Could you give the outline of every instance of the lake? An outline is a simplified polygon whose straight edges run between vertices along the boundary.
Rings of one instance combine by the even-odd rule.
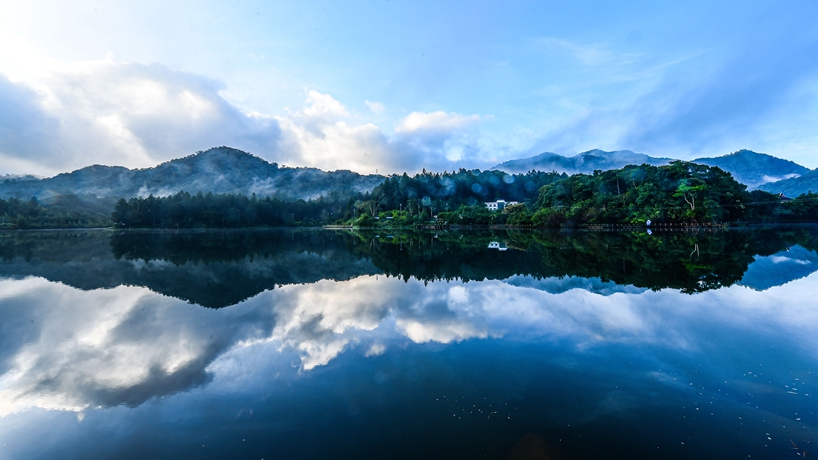
[[[818,455],[818,273],[818,225],[737,230],[628,232],[466,231],[407,232],[319,230],[173,231],[53,231],[0,233],[0,459],[147,458],[338,459],[379,458],[599,459],[790,458]]]

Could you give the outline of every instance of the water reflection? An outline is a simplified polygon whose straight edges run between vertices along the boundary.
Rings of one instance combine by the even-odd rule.
[[[760,294],[741,286],[690,297],[671,291],[601,295],[582,289],[570,289],[558,294],[491,281],[481,283],[404,281],[394,278],[364,276],[343,282],[323,281],[308,285],[287,286],[214,313],[140,288],[129,287],[85,292],[35,278],[0,282],[3,312],[2,367],[4,377],[0,409],[2,416],[30,407],[79,411],[99,406],[137,405],[152,397],[171,393],[208,382],[207,366],[228,349],[267,342],[298,356],[300,370],[307,371],[327,364],[348,348],[372,357],[410,342],[447,344],[474,338],[561,341],[579,351],[614,344],[639,344],[696,353],[708,342],[700,330],[718,323],[760,336],[786,331],[786,340],[813,354],[817,340],[809,329],[818,323],[818,313],[808,302],[818,294],[814,276],[801,281],[795,289],[776,289]]]
[[[740,283],[763,289],[802,277],[818,269],[813,255],[818,243],[818,226],[704,233],[670,232],[641,233],[479,232],[403,233],[344,232],[291,230],[188,232],[31,232],[0,235],[0,276],[12,277],[39,276],[83,289],[109,288],[124,285],[143,286],[160,293],[209,307],[227,307],[277,286],[315,282],[323,279],[347,280],[363,275],[385,274],[405,279],[438,280],[508,280],[516,284],[519,277],[535,278],[543,289],[561,289],[548,279],[573,277],[575,285],[612,293],[624,290],[674,288],[690,294]],[[776,279],[765,275],[769,264],[776,264]],[[488,248],[493,243],[502,244],[506,252]]]
[[[227,233],[196,260],[197,234],[150,239],[128,238],[122,243],[79,232],[74,242],[38,233],[4,246],[3,270],[14,275],[0,280],[0,440],[7,458],[64,457],[379,457],[504,458],[518,449],[548,447],[572,458],[654,458],[657,448],[671,458],[792,455],[789,438],[809,449],[815,436],[814,403],[818,313],[810,301],[818,296],[818,277],[810,230],[797,229],[789,233],[735,232],[707,242],[707,236],[627,237],[616,235],[503,234],[508,250],[501,253],[486,246],[499,235],[385,235],[294,232],[274,240]],[[237,293],[223,295],[221,302],[247,295],[228,308],[208,309],[188,302],[192,297],[162,295],[181,292],[204,296],[197,288],[223,289],[256,272],[259,285],[237,284]],[[273,276],[300,277],[309,267],[287,267],[297,259],[321,264],[312,280],[263,287]],[[670,255],[639,272],[640,262],[662,252]],[[620,260],[606,265],[604,251],[625,259],[625,273],[618,275]],[[691,263],[689,244],[699,245],[699,262]],[[64,440],[58,446],[39,443],[44,435]],[[177,276],[163,290],[158,288],[162,274]],[[210,276],[181,289],[174,282]],[[659,281],[647,281],[663,270],[672,271]],[[510,258],[480,260],[487,253]],[[121,286],[120,279],[141,281]]]

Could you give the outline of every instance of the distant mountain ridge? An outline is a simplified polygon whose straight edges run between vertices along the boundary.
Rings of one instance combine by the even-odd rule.
[[[310,199],[335,192],[343,194],[370,191],[384,180],[384,175],[364,175],[345,170],[327,172],[314,168],[296,168],[282,167],[240,150],[226,147],[217,147],[182,158],[171,160],[152,168],[130,170],[126,167],[93,165],[71,172],[44,179],[27,178],[0,181],[0,199],[13,197],[24,199],[35,197],[43,201],[55,196],[68,195],[93,196],[100,198],[109,197],[164,196],[184,191],[194,194],[198,192],[228,193],[276,197],[287,200]]]
[[[127,198],[150,195],[165,196],[184,191],[194,194],[198,192],[227,193],[276,197],[288,201],[317,198],[331,194],[346,196],[371,191],[386,179],[380,175],[364,175],[346,170],[328,172],[313,168],[294,168],[281,166],[237,149],[226,147],[217,147],[185,157],[168,161],[151,168],[131,169],[125,167],[93,165],[45,179],[30,175],[0,175],[0,199],[14,198],[26,200],[35,197],[44,202],[69,195],[102,198]],[[747,150],[741,150],[724,156],[697,159],[692,162],[721,168],[752,189],[759,189],[794,197],[809,191],[818,192],[818,169],[813,171],[794,162]],[[511,173],[524,173],[532,170],[590,174],[597,170],[618,169],[631,164],[663,165],[675,160],[670,158],[654,157],[628,150],[608,151],[594,149],[570,157],[548,152],[528,158],[507,161],[490,168]]]
[[[724,156],[709,158],[699,158],[691,161],[695,163],[718,167],[731,173],[735,179],[753,189],[758,188],[762,185],[796,177],[809,173],[809,169],[794,162],[778,158],[767,154],[754,152],[749,150],[741,150]]]
[[[786,188],[790,192],[802,189],[802,181],[796,180],[801,176],[808,175],[815,172],[803,166],[791,161],[778,158],[767,154],[754,152],[749,150],[741,150],[723,156],[698,158],[691,162],[717,167],[731,173],[736,180],[748,186],[748,189],[778,190],[771,184],[778,183],[785,184],[788,180],[794,186]],[[512,173],[525,172],[532,170],[564,172],[568,174],[591,174],[595,170],[605,170],[618,169],[628,165],[650,164],[656,166],[664,165],[675,160],[671,158],[655,157],[626,150],[614,151],[606,151],[595,149],[569,157],[548,152],[533,157],[503,162],[491,168]],[[818,189],[818,174],[813,185],[814,190]]]
[[[524,173],[532,170],[564,172],[568,174],[575,174],[580,173],[589,174],[596,170],[605,170],[618,169],[631,164],[647,164],[658,166],[666,164],[674,160],[670,158],[658,158],[643,154],[633,152],[629,150],[609,151],[594,149],[569,157],[550,152],[546,152],[530,158],[506,161],[491,168],[511,173]]]
[[[38,180],[42,178],[32,175],[19,175],[7,174],[5,175],[0,175],[0,183],[5,182],[25,181],[28,180]]]
[[[811,192],[818,193],[818,169],[814,169],[800,176],[765,184],[759,187],[760,190],[767,191],[773,193],[782,193],[788,197],[794,197]]]

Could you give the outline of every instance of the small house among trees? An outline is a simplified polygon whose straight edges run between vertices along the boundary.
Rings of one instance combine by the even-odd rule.
[[[506,201],[501,199],[493,202],[485,202],[487,209],[493,211],[502,210],[509,206],[517,205],[519,203],[516,201],[510,201],[506,202]]]

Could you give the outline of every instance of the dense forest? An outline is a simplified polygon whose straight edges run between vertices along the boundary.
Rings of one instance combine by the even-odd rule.
[[[481,203],[475,204],[462,198],[456,201],[431,194],[419,201],[415,199],[409,207],[409,215],[398,210],[394,199],[379,198],[379,194],[391,198],[390,190],[401,190],[394,178],[373,192],[373,212],[383,208],[376,221],[369,220],[368,216],[359,217],[357,223],[363,226],[397,226],[418,221],[409,217],[420,207],[421,216],[427,221],[437,216],[437,222],[453,225],[501,225],[527,227],[581,227],[591,225],[646,225],[649,221],[653,224],[692,224],[750,222],[818,222],[818,195],[810,193],[791,199],[759,190],[749,191],[721,168],[679,161],[664,166],[639,165],[608,171],[596,171],[592,174],[560,175],[554,173],[536,176],[538,194],[533,198],[516,188],[493,190],[486,198],[521,202],[500,211],[490,211]],[[408,183],[417,183],[417,176]]]
[[[644,225],[649,221],[656,223],[689,223],[693,224],[735,222],[789,222],[818,220],[818,195],[808,194],[791,199],[759,190],[749,192],[728,173],[719,168],[685,162],[677,161],[665,166],[628,166],[622,169],[602,172],[598,171],[591,175],[575,175],[541,188],[532,210],[531,223],[538,226],[579,226],[591,224],[629,224]]]
[[[352,200],[337,200],[334,196],[322,197],[316,200],[288,202],[275,198],[260,198],[229,194],[198,193],[194,196],[184,191],[167,197],[155,197],[151,195],[146,198],[119,199],[110,218],[116,227],[167,228],[189,228],[198,227],[221,228],[233,228],[267,226],[313,226],[333,222],[343,215]]]
[[[380,221],[399,226],[428,223],[439,213],[459,209],[464,216],[481,216],[465,223],[481,224],[496,216],[487,210],[483,203],[490,200],[503,199],[523,202],[533,200],[542,186],[566,178],[566,175],[536,172],[514,175],[499,171],[462,170],[458,172],[434,173],[423,172],[412,177],[405,175],[389,177],[371,192],[359,193],[351,198],[341,195],[324,196],[315,200],[288,202],[275,198],[261,198],[227,194],[190,194],[184,191],[171,196],[124,199],[118,200],[111,218],[115,225],[122,227],[177,228],[208,227],[230,228],[264,226],[311,226],[333,224],[364,226],[374,226]]]
[[[792,199],[759,190],[749,191],[728,173],[716,167],[677,161],[665,166],[629,166],[616,170],[572,175],[537,172],[510,174],[500,171],[461,170],[454,172],[393,175],[368,193],[333,193],[310,200],[285,201],[279,198],[224,194],[182,192],[162,197],[153,196],[114,200],[64,195],[43,203],[36,200],[0,200],[0,228],[56,228],[112,226],[134,228],[222,228],[338,225],[364,227],[408,227],[416,225],[436,225],[538,227],[579,227],[605,225],[685,224],[690,225],[753,222],[818,222],[818,195],[810,193]],[[519,203],[498,211],[489,211],[483,203],[502,199]]]
[[[61,195],[50,200],[46,203],[41,202],[35,198],[28,200],[20,200],[16,198],[11,198],[7,200],[0,199],[0,229],[33,228],[75,228],[104,227],[110,225],[110,210],[114,200],[110,199],[82,198],[75,195]]]

